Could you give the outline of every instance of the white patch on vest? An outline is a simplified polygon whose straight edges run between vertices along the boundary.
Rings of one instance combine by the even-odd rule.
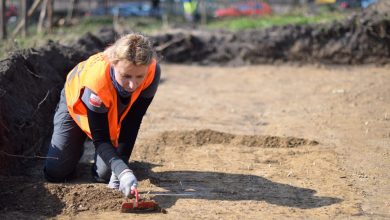
[[[97,107],[101,107],[102,101],[98,96],[92,93],[91,94],[89,100],[89,102],[92,106]]]

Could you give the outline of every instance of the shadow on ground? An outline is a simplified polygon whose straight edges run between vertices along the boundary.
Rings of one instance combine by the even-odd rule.
[[[327,197],[315,196],[316,191],[312,189],[296,187],[291,185],[274,182],[262,177],[253,175],[235,174],[216,172],[186,171],[177,171],[153,172],[152,168],[158,165],[141,162],[135,162],[130,165],[134,171],[139,180],[149,178],[151,182],[162,188],[166,189],[169,193],[180,194],[186,194],[182,196],[157,195],[152,198],[160,203],[163,208],[168,208],[174,205],[176,201],[182,198],[187,198],[211,200],[240,201],[244,200],[261,201],[276,205],[306,209],[316,208],[330,205],[341,202],[342,199],[331,197]]]
[[[41,179],[23,176],[18,177],[12,176],[13,177],[0,176],[0,219],[38,219],[54,217],[60,214],[65,206],[65,204],[59,199],[58,195],[52,194],[45,186],[46,183]]]

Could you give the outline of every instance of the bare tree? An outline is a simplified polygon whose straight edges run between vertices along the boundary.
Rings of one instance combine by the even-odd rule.
[[[200,0],[199,6],[201,13],[200,12],[201,16],[201,23],[202,25],[206,25],[207,23],[207,5],[206,7],[207,2],[204,0]]]
[[[30,8],[27,14],[28,17],[30,17],[35,11],[39,5],[41,1],[42,0],[35,0],[33,4]],[[18,24],[14,30],[12,34],[14,36],[16,36],[21,30],[23,26],[25,21],[22,19]]]
[[[76,7],[77,9],[78,0],[70,0],[69,6],[67,14],[66,22],[68,22],[68,23],[72,20],[73,16],[75,13]]]
[[[48,0],[44,0],[44,1],[41,8],[38,24],[37,29],[37,34],[42,33],[44,22],[46,16],[47,6]]]
[[[41,10],[38,24],[37,31],[38,33],[42,33],[44,25],[47,29],[47,33],[51,33],[52,31],[52,25],[53,7],[53,0],[44,0]]]
[[[47,5],[48,3],[47,8],[47,27],[48,33],[52,33],[53,19],[53,4],[54,0],[48,0]]]
[[[104,5],[105,15],[107,15],[109,11],[109,0],[104,0]]]
[[[21,12],[21,16],[20,16],[23,21],[22,24],[23,22],[22,29],[22,37],[26,37],[27,35],[28,22],[27,9],[27,1],[23,0],[20,0]]]
[[[0,39],[6,39],[7,35],[6,24],[6,18],[5,14],[6,8],[5,0],[0,0]]]

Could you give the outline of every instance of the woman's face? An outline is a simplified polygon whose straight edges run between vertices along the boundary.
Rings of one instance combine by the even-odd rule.
[[[120,60],[115,64],[113,64],[113,68],[115,73],[115,77],[120,86],[122,86],[126,91],[131,92],[135,91],[138,87],[143,81],[146,75],[148,69],[148,65],[140,65],[138,66],[127,60]]]

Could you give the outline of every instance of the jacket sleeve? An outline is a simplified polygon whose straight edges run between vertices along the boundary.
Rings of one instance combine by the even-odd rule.
[[[107,166],[111,167],[111,170],[118,176],[124,170],[129,168],[127,164],[118,155],[116,150],[114,146],[112,146],[109,136],[108,123],[108,113],[99,113],[91,110],[87,107],[87,112],[88,120],[93,142],[96,149],[96,153],[101,157]]]
[[[122,126],[119,138],[119,144],[124,144],[126,147],[120,149],[124,152],[121,152],[122,155],[130,155],[134,146],[138,133],[143,117],[145,114],[147,110],[153,99],[153,97],[149,98],[147,98],[139,97],[134,103],[122,122]]]
[[[102,102],[102,101],[98,95],[88,88],[85,88],[82,95],[81,96],[81,100],[84,104],[86,107],[86,108],[98,113],[104,113],[108,112],[108,110],[104,105]]]

